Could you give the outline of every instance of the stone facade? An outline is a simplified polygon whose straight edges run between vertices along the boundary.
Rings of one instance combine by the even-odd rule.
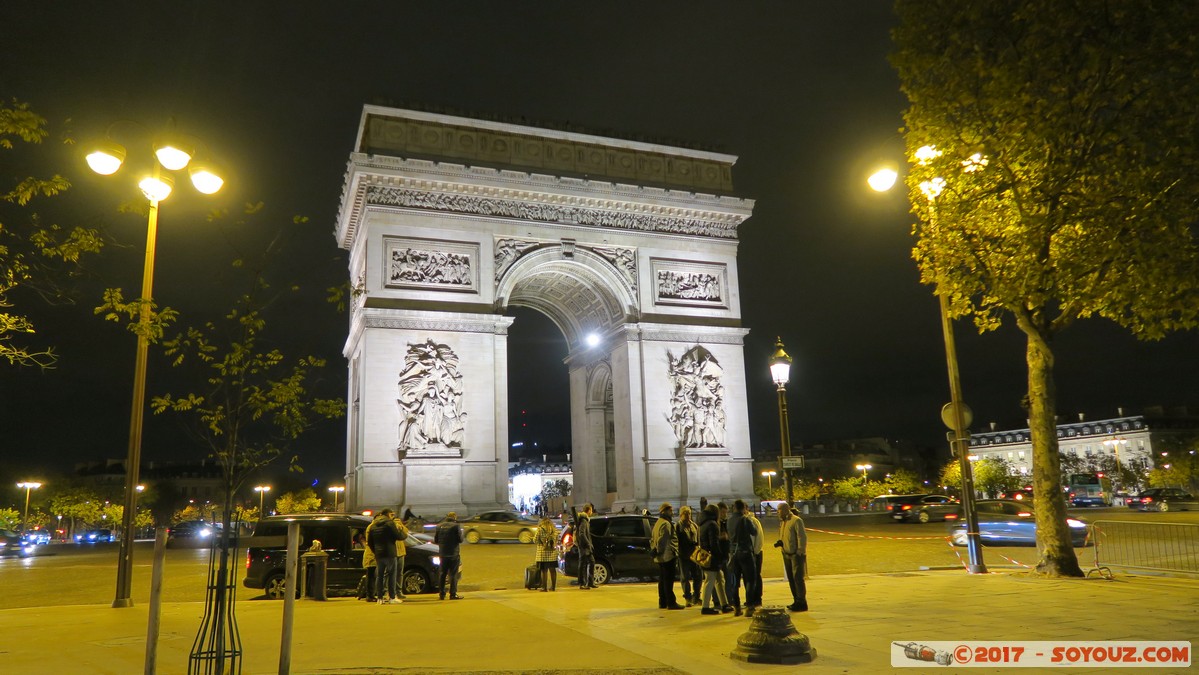
[[[662,502],[750,495],[752,485],[745,380],[736,255],[736,228],[752,212],[752,202],[730,196],[732,156],[489,121],[367,106],[349,165],[335,237],[350,254],[349,271],[355,298],[345,350],[350,369],[346,496],[350,510],[409,505],[424,516],[508,506],[507,306],[527,306],[545,313],[567,339],[575,502],[592,501],[599,508],[642,508]]]

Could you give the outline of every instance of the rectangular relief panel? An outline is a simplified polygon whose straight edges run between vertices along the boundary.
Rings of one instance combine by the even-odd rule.
[[[383,287],[390,289],[410,289],[478,293],[479,257],[479,244],[472,242],[460,242],[413,238],[383,237]]]
[[[680,260],[651,258],[652,281],[654,290],[653,301],[655,305],[668,305],[728,309],[729,294],[726,265],[719,263],[708,263]]]

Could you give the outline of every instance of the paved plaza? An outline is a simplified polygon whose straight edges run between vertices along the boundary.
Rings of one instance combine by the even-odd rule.
[[[461,601],[438,601],[435,595],[416,597],[401,605],[380,606],[350,599],[297,601],[291,673],[495,673],[499,672],[644,673],[804,672],[819,673],[874,673],[890,670],[892,643],[941,641],[1118,640],[1194,640],[1199,634],[1199,582],[1185,579],[1119,576],[1114,580],[1043,580],[1008,570],[972,577],[959,570],[814,577],[808,584],[811,612],[791,615],[797,629],[808,636],[817,654],[812,664],[786,666],[747,664],[728,656],[752,620],[729,616],[702,616],[697,607],[682,611],[657,611],[654,584],[614,584],[587,593],[564,584],[552,594],[515,589],[472,593]],[[147,606],[116,610],[102,604],[0,610],[0,631],[4,636],[0,672],[128,674],[143,671]],[[283,602],[242,599],[236,613],[244,649],[243,673],[278,673]],[[163,606],[158,673],[187,673],[187,659],[203,610],[203,603],[170,603]],[[766,580],[765,604],[783,604],[788,592],[783,580]],[[984,668],[929,667],[905,672],[990,672]],[[1064,669],[1055,672],[1136,672],[1139,668]],[[1157,667],[1148,672],[1181,672]]]

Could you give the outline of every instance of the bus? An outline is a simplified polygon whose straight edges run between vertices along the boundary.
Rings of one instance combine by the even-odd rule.
[[[1073,506],[1111,506],[1113,499],[1112,485],[1110,479],[1102,472],[1095,473],[1068,474],[1066,487],[1068,503]]]

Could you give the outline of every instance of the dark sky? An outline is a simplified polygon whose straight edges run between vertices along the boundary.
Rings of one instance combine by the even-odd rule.
[[[944,439],[938,410],[948,397],[936,301],[910,259],[909,219],[902,194],[875,196],[862,181],[869,162],[902,149],[897,134],[905,102],[886,58],[893,18],[887,1],[825,0],[801,3],[233,3],[113,3],[71,2],[31,3],[6,18],[0,68],[0,95],[29,102],[56,125],[68,117],[79,139],[101,136],[110,121],[130,118],[158,128],[174,117],[180,129],[199,136],[229,171],[229,188],[214,199],[200,199],[184,185],[162,207],[155,298],[193,316],[229,304],[221,283],[232,251],[203,218],[207,209],[263,200],[276,223],[304,213],[309,223],[292,227],[283,269],[303,290],[273,311],[271,331],[290,353],[311,352],[329,357],[332,392],[344,392],[343,345],[347,320],[324,304],[324,288],[345,279],[345,263],[332,235],[347,160],[365,102],[410,103],[690,142],[739,156],[733,175],[738,194],[756,200],[754,215],[740,229],[741,292],[753,447],[764,454],[778,446],[775,395],[766,366],[775,335],[781,336],[795,361],[789,397],[794,442],[879,435],[934,444]],[[43,309],[17,297],[61,355],[54,371],[4,369],[0,405],[3,472],[14,473],[126,454],[134,337],[92,316],[93,296],[73,308]],[[1075,326],[1058,341],[1060,411],[1090,417],[1197,401],[1199,338],[1195,332],[1144,345],[1098,319]],[[145,219],[114,209],[137,194],[121,175],[102,179],[88,173],[76,148],[46,147],[58,167],[77,187],[44,210],[58,222],[102,223],[125,247],[114,247],[96,267],[93,287],[124,286],[132,296],[140,281]],[[980,421],[1022,426],[1023,338],[1011,327],[982,337],[963,324],[958,331],[964,394]],[[512,406],[535,413],[544,444],[567,441],[565,368],[561,376],[513,382]],[[339,421],[298,444],[306,478],[335,482],[344,470],[344,425]],[[198,456],[169,418],[149,418],[146,429],[146,459]],[[560,355],[563,341],[547,321],[527,321],[513,329],[512,350]],[[151,358],[148,390],[153,395],[174,386],[166,362]],[[10,155],[0,154],[5,180],[23,172]]]

